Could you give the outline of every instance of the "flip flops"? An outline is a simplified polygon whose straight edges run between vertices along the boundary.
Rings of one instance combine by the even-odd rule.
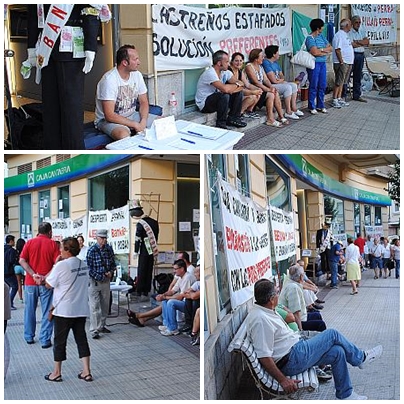
[[[50,378],[50,375],[53,373],[49,373],[49,374],[44,376],[45,380],[53,382],[60,382],[64,381],[62,380],[62,376],[60,375],[53,379]]]
[[[130,323],[139,327],[144,327],[144,323],[143,325],[136,316],[136,315],[133,316],[128,318],[129,322]]]
[[[86,381],[87,382],[92,382],[93,380],[93,378],[91,374],[90,373],[85,376],[82,376],[82,373],[79,373],[78,376],[79,379],[82,380]]]

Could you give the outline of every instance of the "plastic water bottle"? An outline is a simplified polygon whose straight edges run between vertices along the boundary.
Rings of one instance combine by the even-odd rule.
[[[177,109],[178,103],[176,97],[175,92],[171,92],[171,94],[169,100],[169,111],[170,115],[175,116],[177,115]]]

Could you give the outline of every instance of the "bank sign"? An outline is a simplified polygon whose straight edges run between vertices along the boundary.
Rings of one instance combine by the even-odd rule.
[[[87,154],[77,156],[59,163],[41,169],[4,179],[4,191],[5,195],[25,192],[45,187],[49,187],[61,183],[66,183],[71,181],[98,171],[102,170],[133,157],[132,155],[102,155],[98,154],[88,155]]]
[[[339,198],[348,199],[359,203],[370,204],[380,206],[391,206],[391,199],[386,195],[378,194],[366,191],[362,189],[343,184],[336,180],[326,175],[308,162],[305,158],[300,155],[278,155],[277,157],[293,172],[306,183],[310,184],[322,191],[326,193]]]

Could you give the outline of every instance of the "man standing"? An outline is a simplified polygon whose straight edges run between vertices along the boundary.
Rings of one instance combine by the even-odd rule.
[[[333,58],[335,77],[335,83],[332,106],[336,108],[346,107],[350,105],[342,99],[343,86],[348,83],[353,63],[354,63],[354,51],[350,40],[347,34],[351,29],[351,21],[348,19],[343,19],[340,23],[340,29],[334,37],[332,42],[333,50]]]
[[[90,247],[87,253],[87,265],[89,269],[90,284],[89,287],[90,323],[90,332],[93,339],[98,339],[101,333],[110,333],[111,331],[105,327],[108,312],[110,296],[110,282],[116,269],[115,258],[113,249],[107,242],[107,230],[101,229],[96,231],[96,243]]]
[[[40,298],[42,317],[39,338],[42,348],[46,349],[52,346],[51,340],[53,329],[53,323],[48,320],[48,313],[52,305],[53,291],[45,287],[45,278],[51,271],[54,264],[60,255],[59,247],[52,239],[52,228],[51,224],[44,222],[39,225],[38,230],[38,236],[32,239],[27,241],[21,253],[19,262],[26,273],[24,291],[25,300],[24,323],[24,338],[28,344],[33,344],[35,335],[36,325],[36,311],[39,297]]]
[[[340,254],[342,242],[339,240],[335,242],[330,251],[330,255],[329,257],[331,273],[331,279],[330,288],[333,289],[338,289],[338,266],[340,259],[341,255]]]
[[[268,373],[277,380],[287,394],[296,392],[301,381],[286,377],[298,374],[314,366],[331,365],[337,399],[356,400],[366,400],[367,396],[360,396],[354,390],[351,382],[347,363],[362,369],[381,356],[383,349],[381,345],[369,350],[363,351],[348,340],[336,330],[330,329],[324,331],[309,339],[301,339],[298,333],[292,331],[275,311],[278,304],[278,292],[275,288],[274,284],[267,279],[261,279],[254,284],[254,296],[256,301],[246,320],[248,336],[251,340],[259,360]]]
[[[158,117],[149,113],[149,103],[147,95],[147,89],[142,75],[138,70],[140,63],[138,52],[133,45],[125,45],[118,49],[116,56],[116,67],[106,73],[97,85],[96,99],[95,126],[101,131],[112,137],[113,139],[118,140],[143,131],[151,126],[153,121]],[[139,112],[136,111],[136,106],[138,100],[139,102]]]
[[[243,81],[236,79],[232,72],[228,70],[230,62],[228,53],[224,51],[220,50],[213,54],[213,65],[200,76],[197,86],[197,90],[195,98],[196,104],[202,113],[210,113],[217,112],[216,128],[228,129],[226,125],[242,128],[247,125],[241,118],[241,110],[243,98],[243,89],[244,85]]]
[[[316,239],[316,246],[319,250],[320,255],[321,259],[321,269],[323,273],[329,273],[330,269],[328,256],[331,245],[331,241],[332,235],[330,228],[330,224],[326,221],[323,225],[322,229],[317,230]]]
[[[353,100],[362,102],[366,102],[368,101],[361,96],[362,91],[361,90],[362,70],[363,70],[365,56],[364,55],[365,50],[364,47],[369,45],[369,40],[366,35],[365,31],[361,28],[361,20],[360,16],[353,16],[351,20],[352,22],[352,28],[349,32],[348,35],[351,41],[354,51],[353,78]]]
[[[138,200],[135,205],[129,210],[131,217],[140,219],[139,220],[136,226],[135,243],[135,254],[139,254],[138,259],[137,284],[136,291],[139,298],[143,295],[143,299],[146,300],[151,288],[152,279],[153,273],[154,261],[158,254],[158,249],[157,245],[159,232],[159,225],[156,220],[144,214],[143,208],[140,206],[140,202]]]
[[[357,233],[357,237],[354,242],[354,245],[358,246],[360,254],[363,260],[363,266],[365,266],[365,247],[366,239],[363,237],[362,237],[361,233]]]
[[[10,298],[11,310],[16,310],[16,307],[14,305],[14,299],[16,294],[18,290],[18,283],[14,268],[17,262],[18,257],[18,253],[14,247],[15,243],[15,237],[11,235],[7,235],[5,240],[6,244],[4,246],[4,279],[10,288]]]
[[[373,244],[370,249],[369,252],[371,259],[371,267],[374,271],[374,279],[378,279],[379,277],[377,269],[379,270],[381,279],[382,275],[383,264],[382,260],[383,248],[381,244],[380,245],[379,240],[375,235],[374,239]]]

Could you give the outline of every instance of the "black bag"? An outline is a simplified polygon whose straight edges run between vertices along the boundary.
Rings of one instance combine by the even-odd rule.
[[[168,289],[170,285],[174,278],[173,274],[169,273],[160,273],[154,277],[153,282],[154,289],[158,294],[162,294],[168,291]]]
[[[395,265],[394,260],[389,260],[387,263],[387,269],[391,270],[394,269]]]
[[[9,133],[9,137],[14,149],[19,150],[41,150],[42,139],[43,135],[42,104],[38,103],[31,104],[28,104],[20,108],[12,108],[12,112],[6,111],[5,114]]]

